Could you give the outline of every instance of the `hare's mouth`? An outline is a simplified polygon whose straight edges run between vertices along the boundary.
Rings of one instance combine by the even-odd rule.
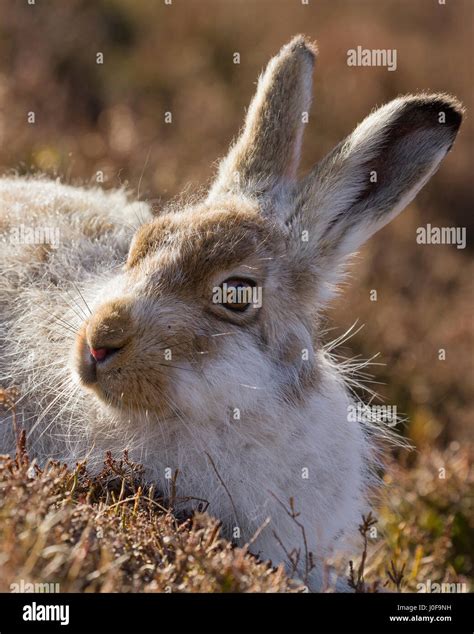
[[[101,348],[92,348],[88,345],[84,336],[79,335],[76,345],[76,356],[75,363],[76,369],[80,382],[87,387],[94,387],[98,385],[101,377],[107,376],[112,370],[119,374],[121,370],[121,364],[120,357],[122,352],[122,348],[115,347]]]
[[[101,402],[118,410],[157,411],[161,413],[164,407],[164,399],[161,395],[167,391],[163,378],[148,376],[145,379],[134,363],[132,353],[128,348],[90,349],[84,337],[80,337],[76,343],[74,368],[78,379],[83,388],[92,391]]]

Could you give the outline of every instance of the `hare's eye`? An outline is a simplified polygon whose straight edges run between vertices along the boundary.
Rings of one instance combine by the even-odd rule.
[[[232,278],[223,282],[214,296],[216,303],[220,304],[226,309],[238,312],[244,312],[253,302],[253,290],[255,285],[252,281],[243,279]]]

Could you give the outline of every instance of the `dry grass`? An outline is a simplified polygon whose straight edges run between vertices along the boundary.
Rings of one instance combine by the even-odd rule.
[[[53,462],[43,470],[30,463],[24,444],[20,443],[16,459],[0,457],[0,592],[9,591],[11,583],[29,582],[36,583],[59,583],[61,592],[290,592],[301,591],[300,587],[286,578],[281,569],[273,570],[268,565],[258,562],[244,549],[235,549],[220,537],[218,521],[202,513],[188,519],[176,519],[160,498],[142,482],[140,467],[130,462],[126,456],[118,462],[107,456],[103,471],[96,477],[89,477],[83,464],[72,470]]]
[[[219,536],[219,522],[203,513],[179,519],[173,515],[172,502],[161,499],[152,487],[145,485],[141,467],[131,462],[126,454],[118,461],[107,455],[102,472],[92,478],[83,463],[72,469],[58,463],[51,463],[43,470],[29,460],[23,432],[19,437],[16,458],[0,456],[0,591],[8,591],[12,583],[59,583],[61,592],[303,592],[302,582],[286,577],[281,567],[273,570],[268,564],[259,562],[244,548],[235,548]],[[420,456],[409,469],[393,464],[388,477],[378,519],[370,515],[362,520],[360,530],[363,540],[363,554],[349,565],[348,584],[357,592],[416,591],[420,582],[465,583],[468,591],[472,579],[474,532],[474,472],[467,449],[452,447],[443,454],[430,452],[429,456]],[[378,522],[382,531],[374,530]]]

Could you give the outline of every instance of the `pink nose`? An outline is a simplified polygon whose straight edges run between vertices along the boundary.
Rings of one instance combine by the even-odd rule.
[[[109,352],[109,349],[105,348],[93,349],[95,348],[90,348],[90,352],[93,357],[96,361],[100,361],[104,360],[107,356]]]

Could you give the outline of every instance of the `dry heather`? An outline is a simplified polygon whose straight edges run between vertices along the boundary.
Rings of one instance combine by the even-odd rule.
[[[473,447],[453,442],[443,451],[432,449],[421,452],[407,452],[388,463],[377,516],[379,531],[369,549],[365,572],[368,587],[388,575],[388,588],[411,592],[421,591],[417,584],[425,583],[453,583],[464,584],[463,591],[473,591],[474,561],[474,486]]]
[[[173,500],[161,500],[155,491],[144,483],[140,466],[130,462],[125,452],[121,461],[106,455],[102,472],[92,478],[83,463],[72,469],[58,463],[51,463],[44,470],[29,461],[23,434],[19,440],[16,458],[0,456],[0,591],[9,591],[11,583],[59,583],[61,591],[122,592],[303,592],[303,585],[285,575],[280,567],[276,570],[256,560],[246,549],[234,548],[219,536],[219,523],[203,512],[189,518],[177,518],[172,514]],[[350,564],[349,583],[356,592],[376,592],[382,590],[417,591],[419,582],[465,583],[468,590],[473,568],[474,518],[474,475],[468,450],[453,446],[443,454],[434,452],[418,457],[410,468],[391,465],[378,520],[369,516],[360,523],[364,544],[363,553]]]
[[[26,451],[21,447],[15,460],[3,456],[0,460],[0,591],[9,591],[10,585],[23,579],[26,583],[59,583],[61,592],[85,591],[93,592],[295,592],[299,587],[286,578],[281,569],[273,570],[267,565],[259,563],[243,549],[232,549],[231,545],[220,538],[218,522],[203,513],[180,521],[164,506],[151,489],[142,485],[140,467],[129,462],[127,457],[117,462],[108,455],[102,472],[94,478],[89,477],[83,464],[72,470],[54,462],[43,470],[30,464]]]

